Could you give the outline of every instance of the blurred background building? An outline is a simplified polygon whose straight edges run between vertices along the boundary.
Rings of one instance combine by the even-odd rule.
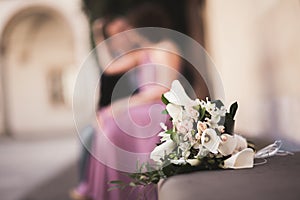
[[[17,154],[24,151],[27,156],[33,155],[32,151],[38,151],[44,147],[44,152],[50,152],[45,142],[49,136],[70,135],[75,138],[76,134],[72,113],[72,92],[75,79],[81,64],[87,56],[91,48],[89,24],[99,17],[109,13],[120,14],[125,13],[130,7],[143,0],[62,0],[58,1],[44,0],[0,0],[0,136],[0,153],[7,156],[0,159],[0,174],[11,173],[8,177],[15,173],[7,164]],[[252,138],[265,137],[271,139],[285,139],[288,148],[299,150],[300,136],[299,122],[300,108],[300,0],[283,1],[279,0],[229,0],[225,1],[211,0],[165,0],[161,1],[155,0],[163,5],[170,13],[176,24],[175,29],[192,37],[203,45],[211,57],[220,73],[225,91],[227,105],[237,100],[240,107],[237,114],[236,131]],[[56,139],[50,145],[64,153],[55,152],[42,157],[35,155],[31,159],[42,161],[60,158],[60,162],[74,162],[74,159],[64,159],[68,157],[75,158],[75,152],[71,155],[65,152],[74,152],[75,145],[71,142],[60,142],[67,140]],[[41,138],[39,144],[33,143],[38,147],[27,151],[17,148],[22,146],[23,141],[6,145],[4,141],[5,136],[12,136],[16,138]],[[46,161],[44,166],[37,165],[45,171],[51,167]],[[42,173],[32,170],[32,176],[42,176]],[[11,151],[7,151],[14,144],[19,151]],[[23,164],[16,161],[15,171]],[[27,165],[34,167],[35,163],[30,163],[30,159]],[[28,173],[25,169],[19,173]]]
[[[291,141],[291,149],[294,143],[300,143],[300,131],[298,127],[300,110],[300,84],[298,76],[300,72],[300,0],[294,0],[285,1],[275,0],[252,1],[248,0],[233,0],[221,2],[216,0],[206,1],[206,32],[207,50],[214,60],[222,78],[228,103],[238,100],[240,108],[237,114],[237,131],[252,137],[266,137],[274,139],[283,138],[286,142]]]
[[[74,123],[72,117],[72,97],[73,83],[80,65],[89,50],[89,41],[88,22],[81,9],[81,3],[79,0],[49,1],[45,0],[21,1],[15,0],[13,1],[0,1],[0,27],[1,49],[0,68],[1,72],[0,91],[0,133],[8,135],[21,136],[51,134],[58,134],[73,131]]]

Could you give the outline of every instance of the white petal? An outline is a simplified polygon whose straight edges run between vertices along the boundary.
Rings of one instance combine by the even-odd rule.
[[[161,122],[160,124],[161,128],[165,131],[167,131],[167,126],[163,123]]]
[[[220,139],[216,133],[215,130],[211,129],[206,129],[203,133],[201,137],[201,141],[202,145],[206,148],[211,152],[215,154],[218,153],[218,148],[220,141]],[[208,139],[210,140],[206,141],[206,137],[210,138]]]
[[[173,103],[169,103],[166,107],[167,110],[169,114],[172,118],[174,122],[181,121],[182,119],[182,107],[174,104]]]
[[[239,135],[236,134],[233,136],[237,138],[237,144],[235,150],[237,152],[242,150],[246,148],[247,148],[248,144],[246,139],[243,137]]]
[[[247,168],[251,168],[253,167],[254,157],[254,152],[251,148],[247,148],[235,154],[229,158],[224,161],[224,168],[238,169]]]
[[[222,134],[221,138],[222,137],[226,137],[226,141],[221,141],[219,147],[218,146],[218,151],[224,156],[225,156],[229,155],[233,153],[237,145],[237,137],[227,134]]]
[[[176,146],[176,144],[171,140],[167,140],[167,141],[155,147],[153,151],[151,152],[150,157],[153,160],[157,162],[161,162],[161,160],[160,159],[164,157],[166,155],[170,154]]]
[[[178,105],[180,105],[184,106],[184,105],[188,106],[192,105],[190,106],[196,105],[197,101],[194,101],[189,98],[185,91],[183,87],[178,80],[174,80],[172,83],[171,88],[169,92],[164,93],[164,97],[171,103]]]
[[[176,165],[179,165],[186,164],[186,161],[184,159],[181,159],[177,160],[170,160],[170,162]]]
[[[171,140],[170,134],[165,133],[165,131],[161,132],[157,135],[161,137],[160,141],[162,142],[167,140]]]
[[[187,159],[186,162],[190,164],[192,166],[196,166],[200,164],[200,160],[198,159]]]

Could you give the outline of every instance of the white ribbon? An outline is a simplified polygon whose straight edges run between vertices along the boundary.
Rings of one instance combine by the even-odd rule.
[[[255,154],[255,158],[262,158],[262,159],[270,157],[277,155],[283,156],[288,155],[293,155],[293,153],[288,151],[280,150],[280,149],[282,145],[282,141],[280,140],[278,140],[274,142],[274,143],[267,146],[260,150]]]

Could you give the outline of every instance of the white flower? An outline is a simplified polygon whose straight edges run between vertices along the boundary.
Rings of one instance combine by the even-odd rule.
[[[196,139],[195,141],[191,132],[190,132],[188,133],[185,135],[184,134],[183,140],[185,141],[189,141],[192,147],[196,142]]]
[[[210,120],[209,118],[204,119],[207,121],[207,122],[210,128],[218,128],[219,124],[218,126],[218,123],[220,120],[221,119],[220,116],[211,116]]]
[[[207,126],[205,122],[198,121],[197,126],[197,131],[199,131],[195,134],[195,138],[198,140],[202,139],[201,138],[201,134],[202,136],[203,131],[207,129]]]
[[[161,159],[164,158],[165,155],[169,155],[174,149],[176,146],[176,144],[171,140],[167,140],[167,141],[155,147],[153,151],[151,152],[150,157],[153,160],[157,162],[161,162]]]
[[[235,134],[236,135],[222,134],[221,137],[221,141],[218,149],[221,154],[225,156],[239,152],[247,148],[248,144],[246,139],[243,137],[239,135]]]
[[[223,116],[221,117],[225,116],[226,112],[227,112],[224,106],[223,105],[220,109],[216,107],[215,110],[214,110],[209,113],[213,116]]]
[[[163,123],[161,122],[160,124],[161,128],[165,131],[167,131],[167,126]]]
[[[202,133],[197,132],[195,135],[195,139],[198,140],[202,139],[201,138],[201,135]]]
[[[200,160],[198,159],[187,159],[186,162],[190,164],[192,166],[196,166],[200,164]]]
[[[222,125],[218,126],[217,128],[220,133],[224,133],[225,129],[226,128]]]
[[[193,121],[189,120],[184,120],[181,124],[188,129],[189,133],[193,128]]]
[[[172,83],[170,91],[164,93],[164,97],[171,103],[176,104],[174,105],[189,106],[196,106],[198,101],[192,100],[189,98],[185,91],[183,87],[178,80],[174,80]]]
[[[234,137],[236,137],[237,140],[237,144],[235,148],[235,152],[233,153],[241,151],[247,148],[248,144],[246,139],[243,137],[239,135],[235,134]]]
[[[234,151],[237,145],[237,137],[227,134],[222,134],[221,136],[221,140],[220,144],[218,148],[218,151],[224,156],[231,155]]]
[[[163,142],[169,140],[171,140],[170,134],[169,134],[164,131],[162,132],[161,132],[157,135],[161,137],[160,141]]]
[[[247,168],[251,168],[253,167],[254,157],[254,152],[251,148],[247,148],[235,154],[229,158],[224,161],[224,168],[238,169]]]
[[[185,115],[189,118],[191,118],[195,120],[196,122],[199,116],[199,113],[195,108],[191,107],[185,107]]]
[[[207,156],[207,155],[210,151],[204,147],[204,146],[200,144],[198,148],[199,150],[198,154],[195,156],[198,158],[202,158],[206,156]]]
[[[225,107],[223,106],[219,109],[218,110],[218,115],[223,116],[225,116],[227,111]]]
[[[160,132],[160,133],[157,135],[161,137],[160,141],[163,142],[167,140],[168,140],[172,139],[170,138],[170,134],[166,133],[167,129],[167,127],[164,123],[160,123],[161,128],[165,131]]]
[[[172,117],[172,121],[175,122],[181,121],[182,119],[182,114],[183,110],[181,106],[170,103],[166,106],[166,109],[171,117]]]
[[[199,121],[198,120],[197,127],[198,133],[202,133],[203,131],[207,129],[207,127],[206,123]]]
[[[189,142],[183,142],[179,144],[179,148],[182,150],[182,155],[184,158],[188,158],[190,154],[190,150],[191,146]]]
[[[183,158],[181,158],[177,160],[170,160],[170,162],[176,165],[181,165],[186,164],[186,160]]]
[[[220,143],[220,139],[215,130],[214,130],[210,128],[204,131],[201,136],[201,141],[202,145],[206,148],[211,152],[215,154],[219,153],[218,152],[218,147]]]
[[[202,107],[204,107],[208,113],[209,112],[210,114],[214,113],[212,112],[215,111],[216,107],[215,103],[210,103],[212,102],[207,99],[209,98],[206,98],[207,102],[202,103]]]
[[[176,128],[178,132],[184,134],[188,133],[188,128],[184,126],[184,125],[180,122],[176,124]]]
[[[185,134],[191,132],[193,129],[193,122],[189,120],[184,120],[184,121],[176,123],[175,126],[176,124],[176,128],[179,133]]]

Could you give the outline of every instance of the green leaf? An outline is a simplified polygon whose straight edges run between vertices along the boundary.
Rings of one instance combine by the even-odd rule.
[[[114,186],[107,189],[108,193],[109,192],[113,190],[120,189],[122,187],[118,186]]]
[[[109,182],[111,184],[123,184],[123,182],[119,180],[114,180]]]
[[[166,109],[162,111],[161,114],[169,114],[167,110]]]
[[[165,131],[165,133],[170,134],[174,133],[172,129],[168,129],[170,130]]]
[[[178,143],[179,140],[178,135],[176,132],[172,132],[170,138],[174,141],[172,142]]]
[[[230,106],[230,113],[232,117],[233,120],[234,118],[238,108],[238,103],[236,102],[234,103]]]
[[[203,120],[203,117],[204,119],[206,109],[204,108],[200,108],[199,115],[199,121]]]
[[[225,127],[225,132],[229,134],[233,134],[234,130],[234,127],[235,121],[230,113],[226,113],[224,125]]]
[[[161,97],[162,102],[166,105],[170,103],[164,96],[163,93]]]

